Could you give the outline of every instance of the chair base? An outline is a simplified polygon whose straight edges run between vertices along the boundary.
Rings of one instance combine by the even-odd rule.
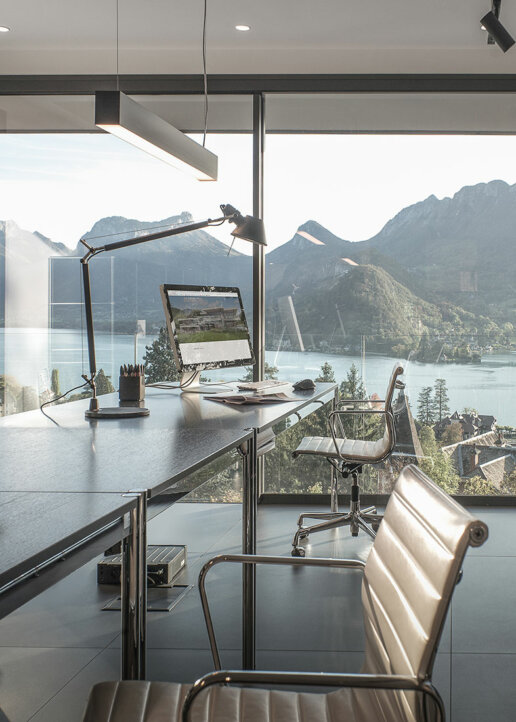
[[[359,529],[361,529],[374,539],[383,516],[377,513],[377,509],[373,506],[361,509],[359,500],[351,502],[350,512],[344,514],[337,512],[318,512],[301,514],[298,520],[298,529],[294,537],[292,547],[292,556],[305,557],[305,548],[299,544],[302,540],[307,538],[312,533],[328,530],[345,526],[350,526],[351,533],[354,537],[358,536]],[[321,523],[308,527],[304,527],[303,524],[305,518],[320,519],[325,520]]]

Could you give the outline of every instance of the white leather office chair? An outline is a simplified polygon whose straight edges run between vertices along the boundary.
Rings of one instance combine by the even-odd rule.
[[[433,663],[453,591],[459,577],[467,547],[482,545],[489,535],[486,525],[475,518],[437,486],[415,466],[408,466],[402,471],[389,500],[384,517],[366,563],[356,560],[279,557],[252,555],[221,555],[208,562],[201,573],[200,589],[215,667],[221,669],[204,583],[207,572],[217,563],[282,564],[293,566],[326,566],[363,572],[362,598],[366,645],[364,665],[360,674],[317,674],[277,672],[215,671],[191,685],[151,682],[104,682],[93,687],[83,722],[254,722],[431,722],[444,720],[444,709],[440,696],[431,682]],[[259,688],[281,684],[339,688],[328,693],[289,692]]]
[[[395,428],[392,404],[395,389],[403,389],[405,385],[398,379],[403,373],[403,366],[397,362],[394,366],[387,388],[385,399],[371,402],[366,399],[341,399],[336,409],[329,414],[328,421],[332,437],[305,437],[293,454],[294,458],[304,455],[320,456],[326,459],[343,478],[352,477],[350,511],[346,513],[337,512],[337,476],[333,474],[331,494],[332,508],[331,512],[307,512],[300,515],[298,521],[298,528],[294,536],[292,547],[292,556],[305,556],[305,550],[299,543],[313,533],[348,525],[353,536],[357,536],[360,527],[374,538],[382,517],[373,506],[361,510],[358,477],[364,464],[376,464],[386,459],[392,452],[396,443]],[[383,436],[375,441],[347,439],[340,418],[348,415],[378,415],[383,417],[385,422]],[[322,520],[317,524],[305,528],[303,523],[307,518]],[[374,408],[369,407],[374,402]]]

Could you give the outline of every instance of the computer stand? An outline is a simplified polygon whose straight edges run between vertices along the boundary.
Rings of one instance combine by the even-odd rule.
[[[231,392],[231,388],[228,384],[222,385],[213,384],[209,382],[203,383],[199,380],[202,372],[204,371],[197,371],[195,372],[183,372],[181,376],[180,385],[181,391],[184,393],[209,394],[213,394],[225,392]]]

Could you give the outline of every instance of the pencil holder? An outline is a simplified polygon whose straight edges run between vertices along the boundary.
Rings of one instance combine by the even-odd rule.
[[[145,399],[145,379],[143,375],[138,376],[120,376],[119,381],[119,397],[120,405],[127,405],[127,401],[132,405],[137,405]]]

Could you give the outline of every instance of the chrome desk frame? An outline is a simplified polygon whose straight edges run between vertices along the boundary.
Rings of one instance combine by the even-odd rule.
[[[122,550],[121,610],[122,620],[122,666],[121,675],[123,680],[144,680],[146,675],[146,633],[147,599],[146,527],[147,523],[147,490],[133,490],[123,496],[136,498],[136,505],[130,512],[129,534],[123,538]]]
[[[129,532],[123,541],[123,554],[121,596],[122,624],[122,680],[144,680],[146,676],[146,620],[147,616],[146,555],[147,544],[146,539],[147,505],[148,490],[138,489],[123,495],[127,497],[136,498],[136,506],[131,510]],[[256,526],[258,495],[257,472],[257,434],[255,429],[252,436],[237,448],[242,457],[243,475],[242,544],[244,554],[254,554],[256,550]],[[243,641],[242,662],[244,669],[254,669],[255,663],[256,587],[256,573],[254,565],[245,565],[242,577],[242,637]]]
[[[147,500],[152,490],[138,489],[129,491],[128,496],[137,496],[137,505],[132,513],[129,534],[124,541],[123,552],[122,612],[122,679],[135,680],[145,679],[146,667],[146,525]],[[258,458],[270,448],[266,442],[260,447],[260,434],[257,428],[245,428],[251,435],[237,447],[242,459],[243,487],[242,514],[242,556],[237,559],[242,562],[244,555],[256,555],[257,516],[259,485],[258,480]],[[255,666],[256,616],[256,569],[254,564],[245,562],[242,573],[242,667],[246,670],[253,670]],[[334,408],[338,397],[335,390],[333,401]],[[325,404],[321,399],[314,399],[317,403]],[[334,566],[342,566],[338,561]]]
[[[243,460],[242,537],[242,546],[243,554],[256,555],[256,535],[258,495],[257,432],[253,429],[253,435],[238,448]],[[242,668],[251,670],[255,668],[256,614],[256,570],[254,565],[246,565],[242,572]]]

